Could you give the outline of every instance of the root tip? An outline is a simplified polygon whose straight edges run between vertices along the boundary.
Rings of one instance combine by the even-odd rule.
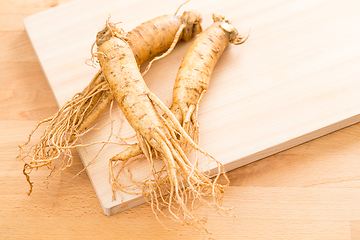
[[[30,189],[29,190],[27,194],[29,197],[31,193],[32,193],[33,187],[33,182],[30,181],[30,175],[29,175],[31,171],[31,168],[29,164],[25,163],[23,169],[23,174],[25,175],[26,179],[29,184]],[[28,173],[27,174],[26,169],[30,169],[30,172]]]

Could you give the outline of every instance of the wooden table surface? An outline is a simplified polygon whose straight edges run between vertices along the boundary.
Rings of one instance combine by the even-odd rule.
[[[360,123],[351,126],[229,172],[231,185],[224,199],[224,206],[234,207],[235,219],[220,215],[205,207],[199,210],[200,215],[208,217],[205,225],[211,234],[201,234],[186,226],[182,226],[167,219],[161,219],[166,226],[174,231],[166,230],[154,216],[148,205],[142,205],[131,210],[109,217],[104,214],[86,172],[72,178],[84,168],[76,152],[73,166],[63,172],[48,184],[44,184],[48,171],[40,170],[32,175],[36,188],[31,196],[27,196],[28,186],[22,173],[23,163],[16,159],[19,143],[23,143],[37,122],[52,115],[58,108],[23,26],[23,18],[27,16],[64,3],[71,0],[26,0],[0,0],[0,70],[1,74],[0,107],[0,239],[154,239],[337,239],[360,239]]]

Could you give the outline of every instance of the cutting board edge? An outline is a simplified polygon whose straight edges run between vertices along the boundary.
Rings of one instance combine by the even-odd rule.
[[[227,164],[225,164],[225,168],[226,172],[230,171],[236,168],[244,166],[251,163],[281,152],[321,137],[360,122],[360,114],[357,114],[332,124],[323,127],[294,138],[268,148],[261,151],[257,151],[256,153],[252,154],[231,162]]]
[[[352,125],[360,122],[360,114],[358,114],[348,118],[335,123],[305,134],[296,138],[286,141],[282,143],[263,150],[247,156],[243,157],[231,162],[224,164],[225,170],[227,172],[260,160],[264,158],[278,153],[307,142],[326,135],[341,129]],[[110,216],[120,213],[129,209],[140,205],[146,203],[145,199],[141,196],[136,197],[126,203],[118,204],[115,203],[108,206],[104,205],[98,193],[96,193],[105,215]],[[215,168],[209,174],[215,174]],[[90,181],[92,182],[91,175],[89,174]]]

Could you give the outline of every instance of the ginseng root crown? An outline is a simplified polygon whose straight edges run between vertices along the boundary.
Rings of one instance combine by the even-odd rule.
[[[248,39],[249,35],[247,36],[246,37],[238,33],[238,32],[232,24],[227,20],[225,20],[225,16],[218,14],[214,13],[213,16],[213,21],[216,22],[222,22],[221,25],[220,25],[223,30],[230,33],[230,37],[229,42],[236,45],[239,45],[243,43]]]
[[[185,41],[189,41],[193,36],[201,32],[202,32],[201,21],[202,23],[202,18],[200,14],[198,12],[194,11],[185,11],[181,17],[182,24],[186,25],[183,31],[182,39]]]
[[[116,27],[116,24],[119,24],[117,23],[113,23],[108,20],[110,19],[108,19],[104,28],[102,29],[104,30],[99,31],[96,37],[96,45],[99,46],[111,38],[115,36],[126,41],[128,40],[125,33],[123,29],[120,29]]]

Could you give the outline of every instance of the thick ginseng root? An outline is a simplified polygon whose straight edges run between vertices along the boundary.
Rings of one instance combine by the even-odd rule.
[[[54,114],[53,116],[40,122],[36,128],[31,133],[27,142],[19,146],[20,150],[20,157],[25,163],[23,171],[30,185],[30,195],[33,186],[29,176],[31,170],[46,166],[50,168],[54,178],[63,168],[71,166],[72,162],[72,158],[71,149],[79,146],[79,138],[88,130],[90,125],[106,108],[113,98],[103,74],[100,70],[94,77],[90,84],[80,93],[77,94]],[[130,46],[135,56],[138,67],[149,59],[164,51],[166,51],[159,59],[169,54],[179,40],[182,39],[186,41],[201,31],[201,18],[199,14],[194,11],[183,12],[181,17],[173,15],[166,15],[155,18],[142,24],[126,34]],[[23,154],[23,148],[30,143],[33,134],[42,124],[46,124],[46,128],[38,143],[32,146],[29,150],[27,154]],[[60,159],[59,163],[52,167],[56,159]]]
[[[178,71],[173,90],[173,102],[170,108],[180,123],[197,144],[199,140],[199,124],[197,118],[199,104],[203,96],[207,91],[211,75],[216,64],[229,42],[236,44],[243,44],[247,39],[238,34],[235,28],[222,16],[217,14],[213,14],[214,23],[197,37],[190,47],[185,55]],[[183,149],[187,149],[187,147],[183,145]]]
[[[114,24],[107,22],[106,28],[97,35],[98,57],[102,71],[107,79],[112,93],[127,120],[136,133],[139,147],[146,157],[149,164],[149,176],[139,181],[131,186],[124,185],[117,180],[123,176],[110,173],[114,189],[127,193],[139,194],[132,186],[140,187],[141,193],[151,205],[155,212],[165,213],[163,209],[165,206],[170,218],[202,229],[202,223],[193,212],[191,206],[187,205],[198,201],[213,204],[216,208],[221,209],[221,198],[225,187],[216,181],[223,171],[219,162],[218,165],[219,170],[215,181],[211,180],[209,176],[199,171],[190,161],[181,147],[176,135],[181,135],[192,147],[210,157],[207,153],[200,149],[192,139],[188,136],[172,113],[147,87],[136,64],[134,56],[122,32],[117,29]],[[134,145],[125,152],[123,160],[132,158],[139,149]],[[159,170],[154,167],[156,157],[164,162],[164,168]],[[167,115],[167,120],[161,115]],[[208,197],[212,201],[206,201]]]
[[[219,58],[230,41],[232,44],[242,44],[247,39],[237,33],[234,27],[220,15],[213,14],[214,23],[210,27],[199,35],[189,49],[186,54],[177,75],[174,86],[173,93],[173,103],[170,109],[174,116],[181,125],[186,133],[191,136],[194,142],[198,144],[199,134],[199,125],[197,119],[197,113],[200,102],[207,89],[212,71]],[[155,154],[147,144],[141,141],[137,144],[135,144],[121,152],[110,160],[110,174],[113,187],[124,192],[130,193],[143,187],[145,183],[133,181],[131,174],[128,174],[131,184],[126,185],[120,184],[132,163],[131,159],[143,153],[147,159],[152,159],[152,154]],[[195,175],[201,179],[201,184],[195,186],[185,181],[184,186],[190,186],[188,191],[189,195],[185,194],[184,197],[191,195],[194,199],[201,198],[205,196],[213,196],[218,207],[220,206],[221,193],[227,185],[222,186],[214,185],[213,192],[204,193],[204,189],[209,190],[210,183],[209,176],[203,175],[193,164],[189,163],[185,154],[188,145],[193,146],[184,137],[186,134],[176,134],[173,141],[178,141],[177,148],[182,147],[181,153],[187,164],[183,165],[179,162],[179,166],[186,174],[182,175],[179,179],[189,179],[185,176],[192,178]],[[151,167],[151,174],[152,178],[148,178],[148,182],[156,182],[155,186],[167,186],[162,177],[163,169],[156,171],[153,162],[149,161]],[[161,197],[161,194],[155,195],[156,191],[150,191],[149,201],[159,208],[158,202],[152,200],[156,197]],[[222,170],[222,165],[218,162],[218,173],[215,177],[212,183],[216,184]],[[168,188],[164,188],[158,187],[157,190],[169,194]],[[203,184],[204,182],[208,184],[205,188]],[[198,195],[199,190],[202,193]],[[224,175],[227,181],[226,175]]]

